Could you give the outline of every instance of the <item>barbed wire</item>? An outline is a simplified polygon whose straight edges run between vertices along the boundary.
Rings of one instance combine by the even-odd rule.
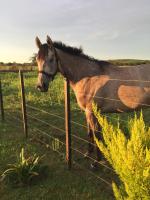
[[[46,125],[58,130],[59,131],[65,133],[65,130],[57,127],[46,122],[42,120],[32,116],[32,115],[27,114],[27,116],[40,122]]]
[[[65,135],[66,132],[64,131],[66,130],[60,129],[57,127],[53,125],[51,125],[44,121],[39,119],[38,118],[31,115],[27,114],[28,117],[36,120],[41,122],[42,123],[46,124],[46,125],[51,127],[60,131]],[[87,140],[84,139],[78,136],[76,136],[76,135],[71,133],[71,136],[75,137],[75,138],[83,141],[94,146],[96,145],[92,143]]]
[[[129,80],[125,79],[117,79],[113,78],[115,79],[108,79],[114,81],[118,81],[133,82],[142,82],[147,83],[148,82],[149,84],[150,80],[144,80],[132,79],[134,80],[127,79]],[[81,93],[85,96],[89,96],[98,98],[107,100],[112,101],[123,102],[121,100],[117,99],[115,99],[107,97],[94,96],[89,94]],[[132,100],[132,101],[129,102],[134,102],[136,104],[146,106],[150,106],[150,104],[148,104],[136,102]],[[121,97],[136,97],[134,95],[130,96],[132,95],[125,95]],[[95,78],[98,79],[100,78]],[[80,93],[82,92],[77,92]]]
[[[37,131],[49,137],[50,138],[55,140],[57,138],[53,136],[44,131],[37,128],[33,128],[35,129],[31,128],[32,131],[36,130]],[[59,141],[62,145],[66,146],[66,144],[60,140]]]
[[[99,180],[105,183],[112,189],[112,187],[111,183],[108,182],[108,181],[101,177],[95,174],[93,174],[95,173],[91,171],[84,167],[80,164],[76,162],[76,161],[72,159],[72,163],[79,166],[80,167],[87,171],[93,176]],[[65,154],[64,154],[57,150],[54,150],[51,146],[47,146],[52,150],[55,151],[60,155],[64,157],[65,157]],[[36,129],[34,130],[41,132],[39,133],[45,134],[50,137],[48,133],[47,135],[45,132],[38,129]],[[41,143],[46,144],[48,143],[44,143],[46,142],[40,140]],[[67,145],[66,144],[60,141],[63,145]],[[38,140],[37,137],[36,139]]]
[[[50,115],[53,116],[57,117],[63,120],[65,120],[64,117],[62,117],[54,113],[50,113],[44,110],[42,110],[38,108],[36,108],[27,104],[27,107],[31,108],[40,112],[42,112]],[[62,129],[60,130],[58,127],[51,125],[48,123],[35,117],[36,116],[32,116],[30,115],[31,118],[33,119],[33,118],[49,126],[51,126],[51,127],[61,131],[62,131]],[[92,145],[95,147],[96,145],[87,140],[84,139],[74,134],[72,134],[73,137],[80,140]],[[86,126],[79,123],[73,121],[74,123],[86,128],[87,128]],[[65,130],[63,130],[63,133],[65,133]],[[108,116],[106,116],[110,118],[112,117]],[[121,120],[124,121],[126,122],[126,120]],[[115,120],[119,121],[118,119]],[[100,133],[102,132],[100,131],[99,131]],[[29,117],[29,114],[28,115]]]
[[[87,155],[86,156],[87,157],[93,161],[99,164],[100,165],[107,167],[106,168],[111,170],[114,171],[113,169],[104,164],[99,162],[95,159]],[[37,130],[43,133],[49,137],[54,138],[54,136],[50,136],[49,134],[44,131],[39,130],[41,129],[35,128]],[[70,147],[72,148],[71,149],[79,153],[85,157],[85,155],[84,153],[83,153],[79,150],[75,148]],[[88,141],[81,139],[83,138],[77,137],[78,138],[83,140],[84,141],[88,142]],[[65,146],[66,144],[62,142]],[[92,144],[92,143],[91,142],[91,144]]]
[[[33,109],[36,110],[43,112],[48,114],[59,118],[63,120],[66,120],[64,118],[56,114],[47,112],[47,111],[36,108],[32,106],[27,105],[28,107]],[[34,116],[30,115],[31,118],[35,118],[34,119],[39,121],[53,128],[58,130],[62,131],[62,129],[60,130],[58,127],[51,125],[48,123],[42,120],[41,120]],[[77,139],[85,142],[94,146],[94,147],[97,146],[93,143],[92,143],[89,141],[74,134],[71,134],[73,137]],[[79,123],[77,124],[81,126],[82,126],[86,128],[87,128],[87,127]],[[101,131],[95,130],[98,132],[103,133]],[[64,135],[65,134],[65,130],[63,130]],[[121,120],[124,121],[126,122],[126,120]],[[22,112],[20,111],[19,111],[20,113]],[[117,119],[116,119],[117,121],[119,120]],[[109,117],[108,115],[107,117]],[[29,117],[29,114],[28,115]]]
[[[49,144],[48,147],[48,148],[52,149],[51,150],[56,152],[60,154],[59,155],[63,156],[64,158],[65,156],[65,154],[61,152],[56,149],[52,148]],[[48,134],[38,129],[34,129],[37,130],[35,131],[42,132],[42,134],[44,134],[53,139],[57,139],[55,137],[51,136]],[[40,143],[42,143],[46,145],[48,144],[38,138],[36,138],[34,139],[38,141],[39,139]],[[59,140],[60,143],[64,145],[66,145],[66,144]],[[34,132],[35,132],[33,128],[31,131]]]
[[[88,158],[93,161],[93,162],[98,164],[112,171],[112,172],[116,172],[110,167],[109,167],[102,162],[103,161],[99,161],[95,159],[88,155],[87,154],[87,158]],[[83,156],[84,156],[86,155],[82,153],[79,149],[73,148],[71,147],[72,150],[78,153]]]
[[[90,170],[89,170],[81,165],[82,164],[77,163],[75,160],[72,160],[72,162],[85,170],[89,172],[87,173],[89,173],[96,178],[101,181],[105,183],[112,189],[112,187],[111,183],[108,182],[108,181],[101,177],[97,175],[93,172]]]
[[[58,130],[63,132],[65,136],[65,130],[61,129],[57,129],[59,128],[53,125],[50,125],[50,124],[42,120],[41,120],[38,118],[32,115],[27,114],[28,117],[36,120],[41,122],[42,123],[46,124],[46,125]],[[71,134],[72,136],[77,139],[85,142],[94,146],[95,147],[97,146],[93,143],[92,143],[89,141],[76,135],[72,133]],[[19,119],[17,119],[17,118],[12,116],[12,118],[13,118],[20,121],[22,124],[23,122],[23,121]],[[23,112],[19,111],[17,112],[21,113]]]
[[[47,112],[47,111],[36,108],[27,104],[27,107],[29,107],[35,110],[35,109],[41,112],[46,113],[48,114],[59,118],[65,120],[64,118],[56,114]],[[127,122],[127,120],[120,119],[110,116],[109,116],[106,114],[101,113],[101,115],[111,119],[117,120],[118,121]],[[86,126],[78,122],[76,122],[72,120],[71,119],[71,123],[81,126],[85,128],[88,128]],[[114,99],[106,98],[102,97],[98,97],[100,98],[107,99],[114,101],[116,100]],[[75,110],[77,110],[81,111],[81,109],[75,108]],[[144,105],[150,106],[149,104],[141,104]],[[86,108],[86,110],[87,110],[92,113],[93,113],[93,112],[89,110]],[[121,100],[117,100],[115,101],[119,101]],[[84,94],[83,92],[82,94]],[[90,94],[89,96],[91,96]]]
[[[32,106],[27,105],[27,107],[29,107],[33,109],[37,110],[41,112],[47,113],[48,114],[59,118],[65,120],[64,118],[60,116],[53,113],[49,113],[46,111],[39,109],[36,108]],[[60,131],[63,131],[65,134],[65,130],[63,130],[55,126],[51,125],[44,121],[34,117],[30,115],[30,117],[35,119],[47,125],[51,126],[51,127],[56,129]],[[81,126],[85,128],[88,128],[86,126],[74,121],[70,121],[73,123]],[[86,140],[84,140],[84,139],[79,137],[75,135],[73,136],[79,139],[88,143],[90,142]],[[116,118],[109,117],[111,116],[103,115],[110,118],[114,119]],[[114,100],[116,99],[112,99],[108,98],[106,99],[112,100]],[[98,97],[100,98],[104,98],[105,99],[107,98],[102,97]],[[125,121],[126,123],[126,120],[122,120],[120,121]],[[118,118],[115,120],[119,121]],[[88,96],[92,96],[90,95],[88,94]],[[86,94],[84,93],[83,93],[84,95]],[[116,100],[118,101],[119,101],[121,100]]]
[[[33,119],[37,119],[36,120],[41,122],[51,127],[59,130],[60,131],[62,131],[65,135],[65,130],[61,129],[58,129],[59,128],[58,127],[51,125],[50,125],[46,122],[37,118],[34,117],[28,114],[27,115],[27,116]],[[95,146],[95,144],[91,143],[88,141],[80,137],[73,134],[70,134],[73,136],[78,139],[93,145]],[[95,159],[87,155],[86,156],[87,157],[93,161],[99,163],[101,165],[106,167],[107,168],[113,170],[110,168],[106,165],[102,163],[100,163]],[[56,138],[54,136],[50,136],[49,134],[44,131],[41,131],[40,129],[34,128],[39,131],[40,131],[49,137],[54,138],[52,139]],[[84,153],[83,153],[79,150],[71,147],[71,149],[79,153],[85,157],[85,155]],[[22,120],[19,119],[13,116],[10,116],[13,118],[18,121],[23,123]],[[66,145],[66,144],[61,141],[62,144]]]
[[[33,107],[34,106],[29,106],[27,103],[27,107],[28,107],[32,109],[37,110],[37,111],[45,113],[52,116],[57,117],[65,121],[65,118],[56,114],[51,112],[51,113],[41,109]],[[127,120],[125,120],[121,119],[106,115],[107,114],[100,114],[103,116],[108,118],[113,119],[117,121],[127,122]],[[83,127],[87,129],[87,126],[84,125],[78,122],[76,122],[72,120],[71,119],[71,123],[74,124],[75,124],[79,126]],[[88,111],[94,114],[94,113],[87,109]],[[96,131],[101,132],[101,131],[96,130]]]
[[[33,107],[34,106],[29,106],[27,103],[27,107],[31,108],[40,112],[46,113],[47,114],[51,116],[57,117],[65,121],[65,118],[61,116],[60,116],[57,114],[51,112],[51,113],[41,109]],[[109,116],[105,114],[100,114],[103,116],[107,118],[113,119],[117,121],[118,123],[119,121],[127,123],[127,120],[122,120],[124,119],[117,118],[110,116]],[[75,124],[82,127],[87,129],[87,126],[84,125],[78,122],[76,122],[72,120],[70,121],[72,122],[70,123]],[[100,133],[102,133],[102,132],[98,130],[94,130]],[[88,111],[94,114],[95,113],[87,109]],[[75,135],[73,136],[77,138],[77,136]],[[87,140],[86,142],[88,142]]]
[[[99,176],[95,174],[91,171],[86,168],[85,168],[80,164],[73,160],[72,161],[73,163],[82,168],[88,171],[88,173],[89,173],[95,177],[96,178],[105,183],[109,186],[111,187],[109,188],[112,188],[111,183],[110,183],[106,180]],[[84,155],[80,150],[73,148],[71,148],[72,150],[78,152],[76,153],[80,153],[83,157]],[[65,154],[62,153],[55,149],[55,150],[49,146],[49,148],[50,148],[54,151],[55,151],[60,154],[60,155],[64,157]],[[98,161],[89,156],[88,157],[88,158],[95,162],[99,163],[100,164]],[[113,170],[111,171],[115,171],[102,163],[101,164],[102,166],[107,168],[108,169]],[[58,142],[62,143],[60,144],[67,145],[61,141]],[[45,134],[46,135],[50,137],[50,136],[49,134]],[[39,130],[35,128],[36,131],[39,131]],[[51,137],[51,138],[55,139],[55,137]],[[44,134],[44,132],[42,131],[39,132],[42,132]],[[15,119],[17,119],[16,117]],[[20,119],[19,121],[21,121]]]
[[[36,108],[27,104],[26,105],[26,106],[34,110],[36,110],[40,112],[46,113],[47,114],[61,119],[65,121],[65,118],[61,116],[60,116],[57,114],[50,112],[48,112],[42,109]],[[121,119],[106,115],[107,114],[100,114],[103,116],[108,118],[113,119],[117,121],[127,122],[127,120],[125,120]],[[78,122],[76,122],[72,120],[71,119],[71,123],[85,128],[87,129],[87,126],[84,125]],[[92,113],[94,114],[94,112],[89,111],[91,110],[85,109]],[[80,110],[82,109],[77,109]]]
[[[128,79],[129,80],[123,79],[110,79],[108,80],[114,81],[118,81],[133,82],[141,82],[148,83],[146,82],[150,83],[150,80],[140,80],[136,79],[132,80]],[[123,103],[121,100],[117,99],[109,98],[110,97],[105,97],[95,96],[83,93],[81,93],[85,96],[89,96],[93,97],[107,100],[112,101],[122,102]],[[129,100],[129,101],[134,103],[139,105],[146,106],[150,106],[150,104],[140,103],[132,100],[132,101]],[[123,95],[119,97],[135,97],[133,94],[132,96],[130,95],[126,96],[128,95]],[[100,79],[98,78],[97,78],[95,79]],[[79,91],[78,94],[80,93]]]
[[[101,115],[107,118],[115,120],[118,122],[119,121],[123,122],[127,122],[127,120],[121,119],[117,117],[111,116],[107,116],[109,115],[105,113],[101,113]],[[71,123],[81,126],[86,128],[88,127],[78,122],[74,122],[76,121],[71,120]],[[44,112],[50,115],[55,115],[59,117],[60,119],[60,117],[64,119],[63,117],[62,117],[57,114],[53,113],[49,113],[49,112],[43,110]],[[81,112],[82,114],[84,111],[80,109],[82,108],[75,108],[72,110],[77,110]],[[87,108],[86,109],[87,111],[93,114],[95,113],[93,112]],[[119,114],[119,115],[123,113],[110,113],[113,114]],[[56,103],[52,102],[54,106],[54,104]],[[35,107],[34,108],[35,110]],[[41,111],[42,113],[42,110]]]
[[[27,104],[26,105],[27,107],[37,111],[42,112],[47,114],[61,119],[65,121],[65,118],[61,116],[51,112],[51,113],[46,111],[42,109],[36,108]],[[81,126],[87,129],[87,126],[84,125],[80,123],[76,122],[72,120],[71,119],[71,123]]]
[[[42,120],[37,118],[37,117],[27,114],[28,117],[36,120],[57,130],[63,132],[65,135],[65,130],[57,127],[46,122]],[[27,107],[33,109],[37,111],[42,112],[47,114],[58,118],[64,121],[65,120],[64,117],[62,117],[54,113],[50,113],[42,109],[36,108],[27,104],[26,105]],[[93,96],[89,93],[90,94],[80,93],[83,94],[85,96],[93,97],[97,98],[112,101],[120,102],[124,103],[119,99],[117,99],[106,97]],[[150,82],[148,79],[148,81],[140,80],[142,81],[136,80],[130,80],[112,79],[108,79],[111,80],[115,81],[138,82],[136,81],[145,83]],[[97,160],[87,155],[88,158],[93,161],[114,172],[114,170],[106,165],[97,161]],[[88,171],[100,180],[104,182],[112,188],[111,184],[107,181],[101,177],[100,177],[96,175],[92,172],[89,169]],[[39,129],[35,128],[36,131],[41,132],[41,134],[44,134],[53,139],[57,139],[55,137],[50,135],[44,131],[43,131]],[[85,154],[78,149],[76,148],[71,147],[72,150],[78,153],[83,156],[85,156]],[[73,134],[72,135],[72,136],[85,142],[90,143],[90,142],[80,137]],[[150,106],[149,104],[134,102],[133,100],[129,102],[132,102],[136,104],[149,107]],[[77,122],[71,120],[71,123],[81,126],[85,128],[87,128],[86,126]],[[10,117],[13,118],[18,121],[23,123],[22,120],[19,119],[13,116]],[[78,166],[83,167],[83,166],[76,162],[77,161],[72,160],[74,164],[75,162]],[[67,145],[63,142],[59,140],[60,143],[66,146]],[[106,117],[114,119],[114,118],[105,114]],[[51,149],[54,151],[59,152],[62,156],[62,153],[57,150]],[[135,97],[133,96],[125,96],[125,95],[121,97]],[[122,121],[127,122],[127,120],[121,120]],[[115,120],[120,121],[118,118]],[[7,118],[7,120],[11,122],[11,120],[8,120]],[[51,104],[53,105],[57,104],[55,103],[56,104]],[[79,109],[78,109],[78,110],[82,111]],[[91,143],[92,145],[94,144],[92,143]],[[63,156],[65,155],[64,153]],[[59,105],[61,105],[60,103]]]
[[[114,172],[116,172],[114,170],[103,163],[99,161],[98,161],[95,159],[89,156],[87,156],[88,158],[96,163],[97,163],[102,166]],[[55,137],[50,135],[44,131],[37,128],[34,128],[34,129],[43,134],[44,134],[49,137],[53,139],[57,139]],[[75,148],[70,147],[72,148],[71,149],[75,151],[84,157],[86,155],[83,153],[79,150]],[[61,144],[65,145],[65,146],[67,145],[63,142],[59,140]]]
[[[112,189],[112,187],[111,183],[106,180],[103,178],[97,175],[93,172],[84,167],[76,161],[72,159],[72,163],[87,171],[90,174],[98,180],[99,180],[105,183],[106,184]],[[35,128],[33,129],[32,127],[31,131],[33,132],[38,131],[38,132],[43,134],[53,139],[57,139],[55,137],[50,135],[44,131],[41,130],[37,128]],[[60,152],[58,149],[56,149],[52,148],[49,144],[48,147],[48,148],[55,152],[57,152],[61,157],[65,158],[65,153]],[[45,145],[46,145],[48,144],[38,138],[36,138],[36,141]],[[59,140],[59,141],[62,145],[66,146],[67,145],[63,142]],[[102,166],[108,168],[106,169],[110,169],[109,167],[102,164],[101,164]],[[20,121],[22,120],[17,119],[19,118],[13,117],[15,119]],[[8,120],[12,126],[11,120]],[[81,152],[80,151],[81,155],[85,155]],[[71,148],[72,150],[76,150],[77,151],[76,149]],[[15,125],[14,125],[15,127],[17,126]]]

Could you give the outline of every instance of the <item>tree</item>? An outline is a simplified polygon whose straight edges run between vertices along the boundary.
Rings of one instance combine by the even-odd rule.
[[[31,61],[31,65],[35,66],[36,64],[37,66],[36,59],[37,54],[35,52],[32,57],[31,56],[29,60]]]

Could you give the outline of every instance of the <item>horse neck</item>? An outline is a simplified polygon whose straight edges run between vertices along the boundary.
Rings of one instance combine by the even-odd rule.
[[[59,70],[62,75],[66,77],[70,81],[73,83],[75,83],[86,77],[89,77],[103,73],[102,72],[102,70],[98,64],[94,62],[87,59],[83,58],[80,56],[72,55],[68,53],[61,51],[63,50],[56,49],[58,56],[60,60],[60,68]]]

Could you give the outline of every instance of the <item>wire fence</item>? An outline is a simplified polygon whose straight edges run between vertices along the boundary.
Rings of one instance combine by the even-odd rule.
[[[66,130],[65,132],[65,128],[66,127],[62,128],[57,125],[56,126],[59,119],[64,126],[65,120],[66,120],[64,116],[62,116],[57,113],[53,112],[48,112],[47,110],[41,109],[43,108],[33,106],[30,102],[26,102],[27,113],[28,127],[33,135],[38,133],[39,134],[49,138],[52,140],[56,140],[56,136],[54,135],[52,130],[57,130],[63,138],[59,137],[59,142],[64,148],[66,145],[65,140]],[[92,162],[96,163],[101,167],[103,167],[106,171],[107,169],[106,173],[114,174],[115,176],[115,171],[110,166],[107,162],[98,161],[95,157],[90,155],[86,155],[82,147],[84,143],[84,149],[86,144],[94,145],[92,146],[96,147],[96,145],[83,137],[80,137],[80,135],[77,135],[72,129],[72,131],[71,135],[73,139],[74,137],[73,144],[70,148],[71,148],[72,152],[78,154],[80,158],[85,158],[85,157]],[[7,122],[14,126],[18,128],[23,128],[22,113],[21,109],[16,110],[12,112],[10,112],[13,108],[9,108],[5,113],[6,119]],[[84,169],[85,170],[91,175],[98,180],[104,183],[110,188],[112,188],[111,184],[111,180],[107,180],[99,175],[90,170],[81,163],[78,162],[78,156],[76,159],[72,159],[72,163]],[[35,140],[41,144],[46,145],[53,151],[57,152],[61,157],[65,158],[66,156],[65,151],[64,149],[54,148],[49,144],[43,140],[38,137]],[[105,100],[117,102],[121,102],[121,100],[107,97],[104,97],[94,96],[91,94],[79,93],[82,95],[92,98],[94,97]],[[72,126],[76,126],[81,128],[85,130],[87,130],[87,126],[79,121],[79,122],[71,119],[70,123],[71,121]],[[112,120],[121,121],[127,123],[127,120],[119,119],[116,117],[110,116],[107,114],[101,114],[104,116],[111,119]],[[136,82],[140,80],[130,80],[113,79],[109,79],[112,81],[119,81]],[[149,107],[150,105],[146,103],[132,102],[134,103],[143,106]],[[56,102],[51,102],[51,105],[56,105],[62,106],[62,109],[64,109],[64,105],[61,104]],[[150,81],[145,80],[141,80],[139,81],[145,83],[150,83]],[[82,111],[78,108],[77,108],[72,109],[77,111]],[[20,101],[15,100],[16,103],[20,104]],[[18,123],[12,123],[13,120]],[[42,115],[44,115],[44,119],[42,119]],[[49,120],[49,121],[45,120],[45,118]],[[52,124],[51,122],[55,123],[56,123],[56,124]],[[78,146],[76,142],[76,141],[78,141]],[[89,110],[89,112],[93,112],[91,111]],[[53,118],[53,121],[51,119]],[[56,120],[54,120],[55,117]]]
[[[28,118],[28,119],[32,119],[45,125],[56,130],[58,130],[65,138],[65,130],[57,127],[58,126],[52,125],[49,123],[34,116],[29,114],[27,114]],[[86,156],[88,158],[92,161],[93,161],[98,164],[103,166],[112,171],[114,171],[113,169],[106,165],[102,162],[98,162],[97,160],[92,157],[88,155],[84,155],[86,154],[84,153],[78,149],[74,148],[70,148],[74,151],[78,153],[84,157]],[[91,143],[87,140],[74,134],[73,132],[72,134],[70,135],[76,139],[89,144],[93,145],[95,147],[97,146],[93,143]],[[54,139],[55,138],[54,136],[50,136],[49,134],[44,131],[40,131],[42,130],[36,128],[39,132],[43,133],[48,136]],[[22,122],[22,120],[16,117],[11,117],[13,118],[20,122]],[[50,113],[46,111],[45,111],[45,113],[56,117],[57,116],[52,114],[54,113]],[[86,127],[81,124],[80,125],[80,126],[85,128]],[[66,145],[66,144],[61,141],[60,142],[62,143]],[[65,120],[62,116],[61,119]],[[17,111],[20,113],[21,115],[21,111]],[[32,109],[34,108],[32,105]],[[42,109],[41,112],[43,111],[44,112]],[[36,107],[35,109],[37,110]],[[40,110],[39,108],[38,111]]]
[[[106,180],[100,176],[96,174],[80,163],[79,164],[78,160],[72,159],[72,163],[75,165],[76,165],[85,170],[91,175],[99,181],[101,181],[106,184],[109,188],[112,188],[111,184],[112,183],[107,180]],[[20,123],[23,121],[17,117],[11,115],[13,114],[6,114],[8,117],[6,119],[7,122],[11,124],[11,125],[20,129],[21,128]],[[35,133],[39,132],[40,134],[45,136],[54,140],[56,139],[56,137],[51,135],[47,132],[40,129],[33,126],[33,124],[32,123],[32,127],[30,131],[31,133]],[[37,137],[36,136],[36,141],[40,143],[40,144],[44,144],[46,147],[48,144],[48,148],[49,148],[53,151],[59,154],[59,156],[63,157],[65,160],[65,152],[62,152],[57,149],[55,149],[50,145]],[[90,156],[87,156],[90,160],[97,163],[101,166],[112,172],[114,172],[114,170],[110,167],[102,162],[98,162],[97,160]],[[80,154],[84,159],[85,154],[83,152],[76,148],[70,148],[74,151]],[[52,126],[43,121],[40,120],[41,123],[43,123],[53,128],[57,129],[57,127],[56,126]],[[66,145],[67,144],[59,139],[59,143],[63,145],[65,147]],[[28,115],[29,118],[36,119],[38,122],[39,120],[38,118],[35,118],[30,115]],[[19,123],[17,124],[12,123],[12,119],[13,119]],[[77,137],[77,138],[82,140],[83,141],[87,142],[89,141],[82,139],[84,138]],[[60,129],[58,130],[63,133],[64,133],[64,130]]]

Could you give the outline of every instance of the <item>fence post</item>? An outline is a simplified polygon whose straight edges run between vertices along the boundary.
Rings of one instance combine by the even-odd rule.
[[[67,78],[65,78],[64,86],[65,100],[65,121],[66,137],[66,160],[68,165],[68,169],[71,169],[71,163],[72,165],[71,160],[72,156],[71,152],[72,154],[71,147],[71,122],[70,117],[71,119],[70,112],[70,87],[69,82]]]
[[[1,117],[2,121],[4,121],[4,112],[3,99],[2,89],[1,78],[0,81],[0,103]]]
[[[23,119],[24,133],[27,139],[28,136],[28,133],[27,120],[26,105],[25,99],[25,95],[24,82],[23,73],[19,70],[20,83],[21,89],[21,97],[22,111]]]

